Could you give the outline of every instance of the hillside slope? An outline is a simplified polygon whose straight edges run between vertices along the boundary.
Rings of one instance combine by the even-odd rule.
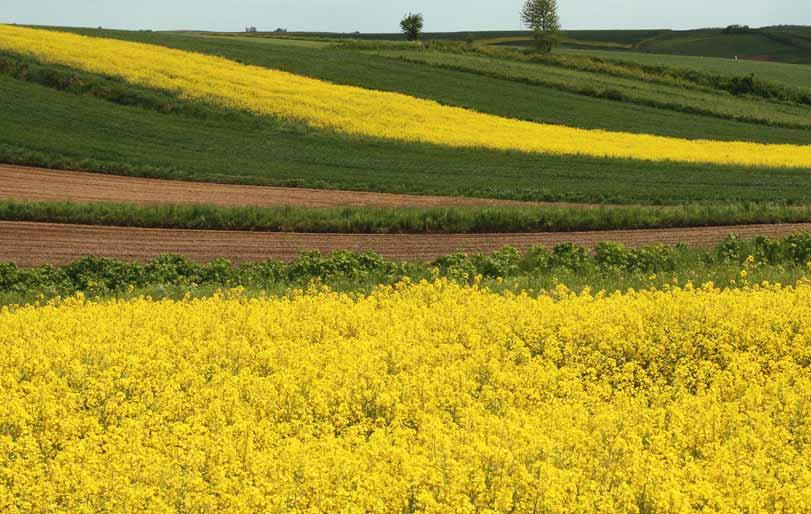
[[[66,84],[90,84],[80,92],[49,80],[31,83],[34,74],[0,77],[4,112],[0,151],[4,160],[26,164],[112,172],[160,178],[422,194],[458,195],[511,199],[627,203],[680,203],[692,201],[778,200],[806,201],[811,177],[801,170],[772,170],[564,156],[526,154],[354,138],[318,131],[268,116],[243,115],[173,97],[170,92],[146,102],[154,94],[113,80],[111,88],[127,94],[109,97],[98,94],[98,80],[106,87],[109,80],[48,66],[42,72],[47,78],[64,71]],[[240,38],[144,33],[80,31],[207,53],[258,65],[370,89],[394,91],[506,117],[574,126],[694,138],[804,144],[810,140],[808,131],[732,121],[563,92],[508,78],[503,79],[378,56],[340,47],[314,47]]]
[[[802,29],[786,30],[771,28],[765,28],[728,32],[721,29],[710,29],[690,31],[678,31],[659,35],[638,44],[636,48],[645,52],[728,58],[735,58],[751,60],[775,61],[791,63],[811,64],[811,39],[802,36]]]

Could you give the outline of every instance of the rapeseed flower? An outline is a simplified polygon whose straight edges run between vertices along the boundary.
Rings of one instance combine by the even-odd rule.
[[[280,298],[246,298],[237,291],[205,299],[89,301],[80,296],[43,305],[0,309],[0,512],[432,512],[599,513],[658,512],[807,512],[811,500],[811,284],[720,290],[711,285],[613,294],[572,292],[563,287],[537,298],[521,293],[496,294],[475,286],[458,286],[443,280],[379,288],[367,296],[340,294],[319,287]]]

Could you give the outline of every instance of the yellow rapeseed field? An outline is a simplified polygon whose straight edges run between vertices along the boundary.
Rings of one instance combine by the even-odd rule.
[[[135,84],[176,91],[186,98],[208,101],[234,108],[302,121],[312,126],[355,135],[443,145],[572,155],[754,166],[811,168],[811,145],[768,145],[744,142],[697,141],[640,134],[581,129],[521,121],[475,112],[405,95],[334,84],[272,69],[244,65],[221,58],[150,45],[11,26],[0,26],[0,49],[26,54],[45,61],[67,65],[92,72],[121,77]]]
[[[542,297],[495,293],[440,281],[381,288],[365,297],[316,290],[280,298],[247,299],[233,292],[202,300],[88,302],[79,297],[47,305],[0,310],[0,512],[26,512],[515,513],[737,513],[811,512],[811,283],[719,291],[712,286],[608,295],[558,291]]]

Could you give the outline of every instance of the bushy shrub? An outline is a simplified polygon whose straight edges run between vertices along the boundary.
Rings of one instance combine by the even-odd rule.
[[[811,261],[811,233],[798,233],[787,237],[781,240],[776,240],[761,236],[756,237],[750,240],[745,240],[735,236],[730,236],[717,247],[716,256],[718,262],[731,263],[741,263],[745,261],[751,256],[758,262],[766,262],[770,264],[805,264]]]
[[[483,276],[492,278],[513,276],[519,272],[521,259],[521,255],[519,251],[512,247],[506,247],[489,255],[481,254],[477,254],[472,257],[472,261],[477,273]]]
[[[130,285],[137,285],[141,281],[137,274],[136,267],[129,263],[115,260],[97,257],[85,257],[62,268],[67,278],[79,290],[97,293],[107,293],[121,290]]]
[[[234,269],[231,262],[226,259],[215,259],[200,269],[199,275],[202,283],[211,284],[219,286],[230,286],[230,280],[234,273]]]
[[[796,263],[801,264],[805,264],[811,261],[811,233],[802,233],[789,236],[782,241],[782,245],[784,254]]]
[[[20,282],[20,271],[14,263],[6,262],[0,262],[0,290],[10,290]]]
[[[304,252],[287,266],[287,279],[293,281],[307,280],[314,278],[325,280],[338,278],[359,280],[374,274],[396,273],[397,269],[396,264],[386,261],[378,254],[370,252],[358,253],[347,251],[337,251],[324,258],[319,251]]]
[[[200,266],[181,256],[175,255],[162,255],[148,262],[142,269],[143,282],[139,285],[145,285],[146,283],[168,285],[183,285],[198,284],[202,281]]]
[[[434,261],[433,265],[437,267],[442,275],[454,279],[469,279],[475,276],[479,272],[471,260],[465,253],[458,252],[440,258]]]
[[[726,263],[741,262],[746,258],[746,247],[747,245],[745,241],[735,235],[730,235],[716,247],[716,257],[718,262]]]
[[[628,269],[631,260],[631,252],[622,244],[606,242],[602,242],[597,245],[595,249],[595,260],[603,269],[618,270],[623,270]]]
[[[533,246],[527,251],[522,260],[521,269],[523,272],[532,273],[544,272],[549,270],[551,263],[552,254],[545,247],[539,246]]]
[[[653,272],[670,271],[675,268],[675,262],[676,252],[674,248],[662,245],[658,245],[636,249],[630,249],[621,244],[604,242],[597,245],[595,249],[595,260],[600,267],[607,270],[630,272]]]
[[[342,284],[361,289],[379,284],[392,284],[404,277],[416,279],[433,277],[437,269],[440,275],[459,282],[470,282],[480,275],[490,279],[534,277],[558,273],[594,276],[612,276],[637,273],[684,272],[717,266],[735,268],[750,261],[778,266],[797,265],[804,269],[811,258],[811,233],[801,233],[778,240],[761,237],[746,240],[731,235],[711,251],[689,250],[682,245],[674,247],[659,245],[631,249],[614,243],[599,243],[593,251],[570,243],[561,244],[550,250],[540,246],[531,248],[523,254],[513,247],[506,247],[490,254],[453,253],[429,263],[408,263],[389,261],[375,253],[335,252],[325,256],[318,252],[306,252],[289,262],[272,260],[236,266],[223,258],[201,265],[175,255],[163,255],[145,263],[127,262],[95,257],[86,257],[67,265],[58,267],[20,268],[12,263],[0,263],[0,294],[42,295],[46,297],[70,295],[80,291],[96,295],[114,295],[137,289],[163,294],[173,289],[192,290],[196,287],[218,288],[243,286],[247,288],[302,287],[316,279],[328,284]]]
[[[728,90],[734,95],[738,96],[748,94],[752,94],[755,90],[755,81],[754,74],[742,77],[734,77],[730,80]]]
[[[583,271],[591,261],[591,256],[588,251],[584,248],[571,243],[564,243],[556,246],[553,250],[550,261],[551,267],[557,268],[561,268],[572,271]]]

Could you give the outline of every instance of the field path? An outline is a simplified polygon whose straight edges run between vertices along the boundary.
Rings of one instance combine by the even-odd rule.
[[[226,231],[149,229],[20,222],[0,222],[0,261],[12,261],[21,266],[68,263],[86,255],[90,255],[129,260],[144,260],[163,253],[179,254],[201,263],[220,257],[236,262],[255,261],[270,259],[291,259],[304,250],[330,251],[335,250],[375,251],[390,259],[411,260],[428,260],[457,251],[473,252],[494,250],[510,245],[522,250],[534,245],[554,245],[566,241],[590,247],[601,241],[619,242],[632,246],[648,245],[657,243],[674,244],[681,242],[694,246],[708,246],[716,244],[732,233],[747,237],[762,235],[777,237],[804,231],[811,231],[811,223],[801,224],[761,225],[674,229],[591,232],[475,235],[372,235],[273,233]]]
[[[0,164],[0,199],[11,199],[25,201],[112,202],[146,204],[150,203],[215,205],[223,207],[246,206],[264,207],[286,205],[308,207],[380,206],[387,207],[485,206],[492,205],[539,205],[543,204],[513,201],[456,197],[430,196],[259,186],[235,185],[139,178],[84,172],[53,170]],[[582,204],[555,203],[546,205],[588,207]]]

